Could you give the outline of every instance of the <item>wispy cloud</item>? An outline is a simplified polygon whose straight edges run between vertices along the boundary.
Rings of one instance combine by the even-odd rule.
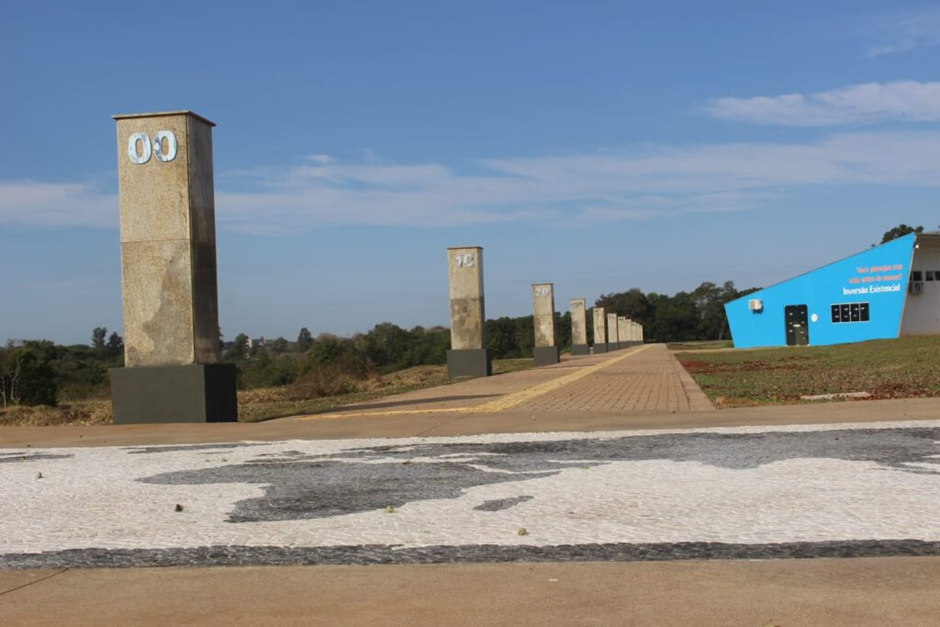
[[[713,100],[705,107],[708,114],[723,119],[759,124],[808,127],[860,123],[889,120],[919,122],[940,120],[940,82],[897,81],[888,83],[866,83],[807,95],[792,94],[746,98],[728,97]]]
[[[833,185],[878,185],[908,187],[940,187],[940,132],[899,133],[873,132],[835,134],[812,142],[710,144],[694,146],[638,146],[614,153],[477,160],[458,170],[438,163],[407,165],[372,162],[344,163],[321,155],[288,169],[265,167],[238,174],[239,192],[224,189],[228,177],[220,175],[216,205],[221,226],[266,235],[292,234],[311,228],[339,225],[383,225],[433,227],[528,221],[568,226],[647,219],[687,213],[756,210],[801,187]],[[117,198],[79,185],[0,183],[0,224],[50,225],[116,226]]]
[[[95,185],[83,183],[58,183],[23,181],[0,181],[0,226],[64,227],[77,226],[99,228],[118,227],[117,195],[100,191]]]
[[[879,40],[879,44],[871,46],[868,51],[869,56],[874,57],[890,54],[900,53],[922,48],[934,47],[940,45],[940,8],[933,8],[924,11],[899,15],[887,18],[880,18],[876,24],[865,30],[872,31]]]

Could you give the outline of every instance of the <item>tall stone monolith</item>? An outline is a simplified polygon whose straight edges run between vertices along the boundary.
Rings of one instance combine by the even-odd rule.
[[[590,347],[587,340],[586,299],[582,298],[578,298],[570,300],[570,309],[572,328],[572,342],[571,355],[586,355],[590,354]]]
[[[607,344],[606,321],[605,308],[595,306],[593,310],[593,323],[594,339],[593,350],[594,354],[599,354],[606,353],[608,349]]]
[[[490,353],[486,346],[482,247],[453,247],[447,249],[451,334],[451,349],[447,351],[448,373],[449,377],[468,377],[489,376],[492,370]]]
[[[630,347],[629,320],[622,316],[618,316],[617,322],[618,326],[618,330],[619,346],[621,349]]]
[[[618,317],[616,313],[607,313],[607,342],[609,351],[619,350],[619,341]]]
[[[238,420],[234,364],[220,364],[212,141],[213,123],[189,111],[172,112],[114,116],[117,126],[120,226],[125,346],[125,367],[111,370],[114,423],[173,422],[221,422]]]
[[[536,365],[547,365],[559,363],[559,350],[555,333],[554,318],[555,309],[553,287],[552,283],[532,284],[533,319],[535,340],[533,355]]]

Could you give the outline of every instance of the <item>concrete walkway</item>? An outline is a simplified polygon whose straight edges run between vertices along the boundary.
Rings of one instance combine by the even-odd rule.
[[[484,564],[468,565],[114,569],[30,571],[0,571],[0,623],[6,627],[78,625],[89,627],[121,625],[337,625],[373,626],[584,625],[776,626],[819,625],[838,627],[935,625],[940,614],[940,558],[839,559],[598,564]]]

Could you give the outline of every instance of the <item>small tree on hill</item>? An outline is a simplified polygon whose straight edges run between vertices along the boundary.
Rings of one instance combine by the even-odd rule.
[[[106,347],[106,343],[107,329],[104,327],[97,327],[93,329],[92,338],[92,347],[99,351],[103,351]]]
[[[313,344],[313,336],[307,327],[302,327],[299,333],[296,344],[296,350],[299,352],[307,352]]]

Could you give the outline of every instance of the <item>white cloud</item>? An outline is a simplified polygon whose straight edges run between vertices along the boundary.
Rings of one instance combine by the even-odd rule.
[[[801,127],[835,125],[890,120],[917,122],[934,122],[940,120],[940,82],[897,81],[888,83],[866,83],[808,95],[792,94],[769,97],[765,96],[749,98],[726,97],[713,100],[706,107],[707,113],[718,118],[752,123]]]
[[[910,13],[887,18],[883,17],[878,19],[877,24],[873,25],[866,29],[875,33],[881,43],[870,47],[868,51],[869,56],[873,57],[906,52],[917,49],[933,47],[940,45],[940,10],[936,8],[916,13]]]
[[[0,225],[15,226],[55,227],[81,226],[98,228],[118,226],[118,202],[116,194],[103,193],[90,184],[68,183],[47,183],[28,181],[0,181]]]
[[[641,146],[619,153],[492,159],[473,162],[463,173],[440,164],[401,165],[365,162],[344,163],[329,159],[306,160],[294,168],[263,167],[237,175],[240,192],[225,188],[232,177],[221,175],[216,201],[219,226],[268,235],[290,234],[317,227],[341,225],[383,225],[437,227],[531,221],[564,226],[587,226],[627,220],[642,220],[685,213],[741,211],[760,208],[806,186],[873,185],[940,188],[940,132],[901,133],[871,132],[836,134],[811,142],[710,144],[695,146]],[[77,184],[0,183],[0,224],[112,227],[117,223],[117,198]]]

